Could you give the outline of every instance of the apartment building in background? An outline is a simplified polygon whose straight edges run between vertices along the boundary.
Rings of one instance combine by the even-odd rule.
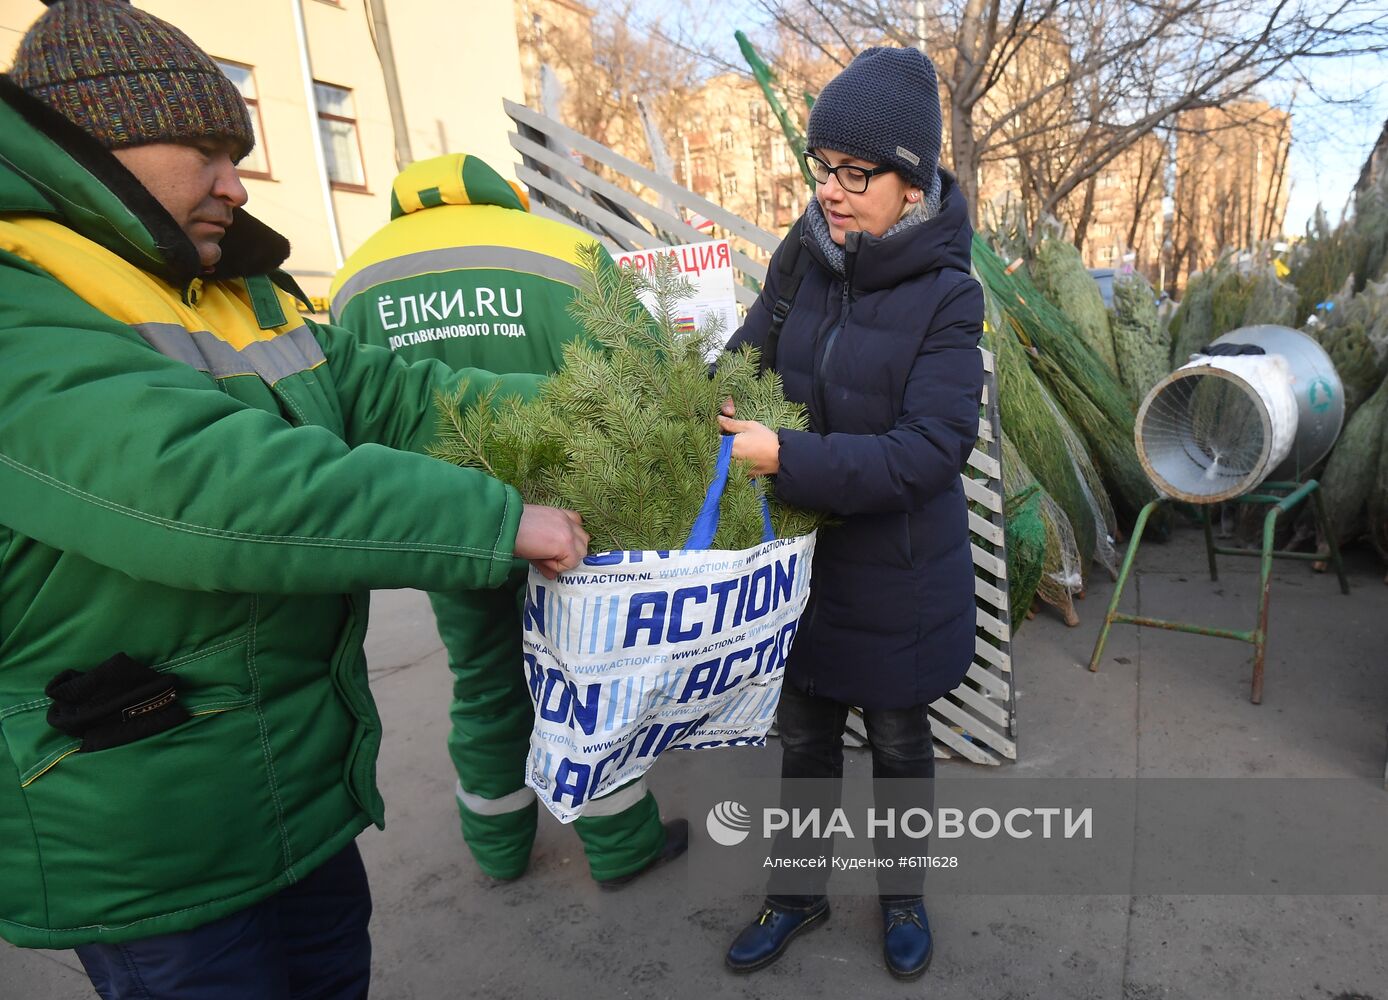
[[[1291,142],[1291,115],[1262,101],[1248,100],[1217,108],[1195,109],[1178,116],[1175,146],[1174,212],[1170,231],[1172,266],[1178,276],[1208,267],[1226,250],[1248,248],[1282,237],[1288,198],[1287,163]]]
[[[783,233],[802,212],[811,194],[792,151],[755,81],[738,73],[721,73],[705,79],[671,74],[673,91],[619,92],[617,85],[631,81],[608,65],[652,58],[641,50],[643,40],[628,43],[598,8],[576,0],[516,0],[517,26],[527,105],[556,114],[562,122],[627,158],[655,169],[652,145],[636,111],[635,98],[641,95],[669,159],[669,174],[676,183],[768,231]],[[586,165],[655,205],[662,199],[632,179],[616,177],[590,160]],[[563,99],[545,93],[545,67],[549,68],[550,87],[562,89]],[[752,256],[770,256],[749,245],[740,247]]]
[[[1286,166],[1291,137],[1290,115],[1251,99],[1226,108],[1186,112],[1171,131],[1148,133],[1112,159],[1068,196],[1056,212],[1090,268],[1135,268],[1155,283],[1178,289],[1191,269],[1206,266],[1226,250],[1244,248],[1281,235],[1287,200]],[[803,211],[811,192],[758,85],[746,75],[728,72],[705,78],[661,125],[676,182],[773,233],[783,233]],[[1036,32],[976,113],[979,130],[995,118],[1020,153],[985,160],[979,174],[981,201],[998,207],[1025,197],[1029,172],[1064,171],[1045,123],[1068,118],[1070,45],[1055,29]],[[567,123],[629,158],[652,167],[649,145],[640,130],[620,127],[616,115],[606,114],[596,126],[586,125],[574,91],[585,83],[575,68],[601,61],[594,39],[599,10],[576,0],[516,0],[527,103],[540,108],[541,67],[547,63],[569,95],[559,110]],[[821,53],[800,51],[791,39],[782,39],[793,63],[791,77],[824,83],[838,67]],[[792,99],[789,110],[804,124],[805,107]],[[949,165],[949,134],[942,155]]]
[[[1291,115],[1260,101],[1246,101],[1224,109],[1202,109],[1182,114],[1170,136],[1152,132],[1142,137],[1069,195],[1057,213],[1069,239],[1079,239],[1082,258],[1089,268],[1133,268],[1153,282],[1177,293],[1191,271],[1208,267],[1225,251],[1247,249],[1282,237],[1288,198],[1287,160],[1291,139]],[[1012,159],[985,163],[979,184],[985,201],[997,207],[1022,197],[1019,165]]]
[[[203,0],[137,0],[137,5],[178,26],[220,63],[247,100],[258,138],[257,148],[239,167],[251,200],[247,210],[289,238],[293,249],[287,268],[308,294],[321,299],[342,260],[389,219],[391,184],[397,172],[397,138],[376,38],[386,36],[370,18],[370,0],[238,0],[235,4]],[[510,123],[502,108],[502,97],[521,101],[523,88],[513,0],[399,0],[384,4],[409,149],[414,160],[454,151],[476,154],[508,177],[515,159],[507,139]],[[0,70],[8,69],[21,36],[46,8],[37,0],[0,0]]]
[[[1095,175],[1091,192],[1082,187],[1074,200],[1082,203],[1087,197],[1090,201],[1083,251],[1087,266],[1120,268],[1130,266],[1146,275],[1156,284],[1162,279],[1161,264],[1167,224],[1163,211],[1170,175],[1171,159],[1165,140],[1157,134],[1146,134]]]
[[[1230,108],[1187,112],[1171,133],[1149,133],[1116,156],[1066,198],[1055,212],[1070,238],[1078,240],[1087,266],[1138,269],[1155,284],[1179,285],[1190,268],[1205,266],[1224,250],[1244,247],[1280,234],[1286,205],[1286,155],[1290,140],[1290,116],[1265,104],[1249,101]],[[701,79],[658,123],[676,182],[766,230],[782,234],[802,212],[812,193],[758,85],[745,74],[727,72]],[[547,102],[565,123],[628,158],[653,168],[649,142],[630,111],[633,94],[604,93],[606,65],[636,51],[617,49],[599,8],[577,0],[516,0],[517,24],[527,104],[543,108],[542,79],[545,65],[565,97]],[[976,112],[979,130],[996,120],[1009,155],[985,159],[980,172],[980,216],[984,224],[1068,167],[1046,123],[1068,120],[1070,46],[1058,30],[1036,31]],[[781,39],[793,78],[827,82],[838,66],[821,53],[801,51],[793,39]],[[632,182],[609,176],[654,203],[660,199]],[[804,107],[793,100],[790,112],[804,120]],[[945,136],[944,162],[949,164],[949,135]]]
[[[518,39],[525,105],[537,110],[545,110],[542,92],[542,67],[547,64],[555,74],[556,80],[571,99],[578,79],[573,67],[593,65],[594,53],[592,34],[595,10],[577,0],[515,0],[515,30]],[[572,122],[572,114],[566,116]]]
[[[756,82],[731,72],[711,78],[687,106],[684,119],[678,123],[670,148],[677,182],[769,232],[784,233],[804,209],[811,194],[790,145]]]
[[[690,96],[688,65],[684,74],[654,54],[649,38],[638,29],[619,21],[612,9],[601,10],[577,0],[516,0],[516,33],[519,44],[526,104],[624,157],[678,180],[678,166],[656,167],[654,149],[662,146],[671,160],[679,160],[682,137],[678,119]],[[652,204],[662,204],[662,196],[579,151],[570,151],[586,168]],[[639,108],[643,107],[654,129],[654,147]],[[545,186],[546,193],[564,200],[553,188]]]
[[[650,166],[651,158],[646,138],[636,119],[634,95],[614,101],[606,88],[612,83],[602,63],[614,54],[597,52],[594,43],[596,10],[577,0],[515,0],[515,33],[519,47],[525,105],[555,118],[581,134],[625,156]],[[633,180],[618,177],[592,159],[569,150],[586,167],[640,195],[644,187]],[[649,195],[652,204],[659,198]]]

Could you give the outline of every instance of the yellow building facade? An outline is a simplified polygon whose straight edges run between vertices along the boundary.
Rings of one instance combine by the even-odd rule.
[[[415,160],[454,151],[478,155],[507,177],[515,158],[507,139],[510,123],[502,108],[502,99],[524,99],[513,0],[239,0],[235,5],[209,0],[140,0],[135,5],[177,25],[220,63],[247,98],[258,135],[258,148],[240,167],[250,198],[248,210],[287,237],[294,248],[287,267],[311,297],[322,297],[342,260],[389,219],[390,186],[397,172],[397,138],[387,94],[385,61],[378,55],[377,40],[389,36],[410,152]],[[0,69],[8,69],[23,33],[46,9],[38,0],[0,0]],[[373,6],[385,16],[385,32],[371,14]]]

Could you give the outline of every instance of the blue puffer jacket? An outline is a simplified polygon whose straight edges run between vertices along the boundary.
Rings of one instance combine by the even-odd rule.
[[[776,361],[788,397],[809,406],[811,431],[780,430],[780,469],[774,490],[786,503],[838,514],[840,523],[819,532],[811,596],[789,659],[787,680],[805,691],[864,708],[901,708],[933,701],[959,684],[972,659],[975,632],[974,575],[960,474],[977,436],[983,369],[978,347],[983,319],[983,291],[969,273],[972,232],[964,197],[944,172],[941,213],[886,239],[862,234],[856,252],[847,254],[847,283],[831,270],[808,232],[802,252],[813,257],[781,332]],[[767,285],[727,347],[763,346],[778,292],[774,257]]]

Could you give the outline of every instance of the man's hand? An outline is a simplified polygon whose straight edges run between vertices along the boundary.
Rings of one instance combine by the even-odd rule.
[[[577,567],[587,553],[590,536],[583,530],[581,518],[576,512],[564,509],[526,504],[523,509],[516,536],[514,550],[515,556],[529,560],[546,578],[555,579],[559,573]]]
[[[556,507],[542,507],[527,503],[521,512],[521,525],[516,530],[515,554],[531,564],[549,579],[553,579],[567,569],[573,569],[589,552],[589,533],[583,530],[583,520],[576,512]]]

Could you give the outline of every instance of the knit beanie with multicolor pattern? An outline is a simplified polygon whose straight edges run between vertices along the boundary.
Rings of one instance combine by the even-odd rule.
[[[108,149],[209,138],[229,138],[241,144],[241,156],[255,145],[247,106],[237,89],[211,58],[178,28],[124,0],[55,0],[22,39],[10,75],[18,86],[80,127]]]

